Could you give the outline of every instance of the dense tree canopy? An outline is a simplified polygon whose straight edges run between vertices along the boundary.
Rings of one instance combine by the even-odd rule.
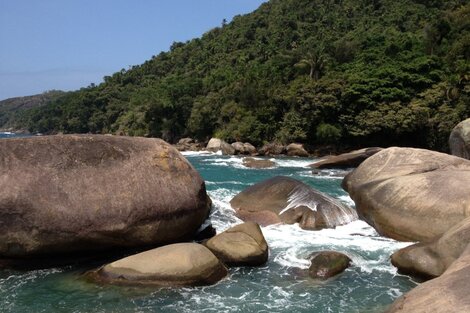
[[[187,135],[203,140],[215,135],[230,141],[249,141],[255,144],[276,140],[282,142],[298,141],[311,144],[364,145],[410,145],[445,150],[448,135],[452,127],[470,114],[470,3],[465,0],[438,1],[405,0],[271,0],[251,14],[236,17],[230,22],[186,43],[174,43],[168,52],[163,52],[142,64],[104,77],[104,83],[69,93],[45,106],[25,111],[18,125],[40,133],[65,132],[118,133],[132,135],[161,137],[170,142]]]

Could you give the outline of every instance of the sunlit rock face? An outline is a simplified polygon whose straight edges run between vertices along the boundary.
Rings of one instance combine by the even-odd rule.
[[[0,257],[27,257],[122,249],[161,244],[190,239],[208,215],[210,208],[210,200],[206,194],[205,183],[195,169],[178,151],[162,140],[156,139],[90,135],[66,135],[8,139],[0,140],[0,241]]]
[[[355,203],[359,216],[372,226],[381,234],[394,239],[406,241],[429,241],[440,235],[470,215],[470,161],[446,154],[423,149],[403,148],[394,147],[382,150],[366,160],[343,180],[343,188],[348,192]]]

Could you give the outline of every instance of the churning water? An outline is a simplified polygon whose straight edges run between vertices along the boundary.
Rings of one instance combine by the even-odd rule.
[[[149,289],[95,285],[82,280],[79,275],[89,268],[81,266],[73,266],[31,271],[0,270],[0,312],[200,312],[382,312],[396,298],[416,285],[410,278],[397,274],[395,268],[390,264],[389,257],[394,251],[407,245],[380,236],[364,222],[356,221],[347,225],[319,231],[303,231],[296,225],[276,225],[262,228],[270,249],[269,261],[265,266],[254,268],[231,268],[229,276],[214,286],[190,288],[179,288]],[[352,202],[345,192],[339,187],[345,171],[325,170],[314,176],[307,166],[313,160],[288,158],[276,158],[277,167],[270,169],[249,169],[244,167],[240,157],[227,157],[215,154],[186,153],[186,156],[201,174],[206,181],[208,191],[213,201],[212,224],[220,232],[239,222],[229,204],[231,198],[245,188],[255,183],[274,176],[281,175],[293,177],[351,206]],[[353,265],[337,277],[322,283],[309,279],[306,274],[309,264],[308,258],[311,253],[320,250],[334,250],[346,253],[353,261]]]

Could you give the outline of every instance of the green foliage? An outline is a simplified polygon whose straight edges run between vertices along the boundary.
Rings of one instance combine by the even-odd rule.
[[[337,142],[341,137],[341,130],[333,125],[325,123],[321,123],[317,128],[316,132],[316,136],[319,142],[329,144],[333,144]]]
[[[26,110],[18,120],[19,125],[41,133],[60,132],[120,133],[131,135],[161,137],[170,142],[188,135],[204,141],[214,135],[229,140],[250,141],[255,144],[275,140],[286,142],[297,141],[311,144],[332,143],[339,145],[410,145],[445,150],[448,133],[457,122],[470,115],[469,93],[470,75],[470,5],[468,0],[434,1],[402,0],[341,0],[271,0],[251,14],[235,17],[231,23],[225,22],[196,39],[183,43],[173,43],[168,52],[162,52],[144,63],[105,77],[102,84],[81,89],[51,101],[46,106]]]
[[[281,124],[281,127],[277,134],[277,141],[286,144],[294,142],[302,142],[306,140],[307,136],[306,127],[307,123],[305,119],[300,114],[298,111],[289,111],[284,115],[283,120]]]

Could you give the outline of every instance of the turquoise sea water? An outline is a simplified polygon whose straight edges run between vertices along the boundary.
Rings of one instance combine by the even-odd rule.
[[[84,281],[79,277],[89,266],[73,266],[31,271],[0,270],[0,312],[184,312],[381,312],[396,298],[416,285],[410,278],[397,274],[388,257],[398,249],[407,245],[377,235],[373,229],[363,222],[358,221],[333,229],[317,231],[303,231],[296,225],[276,225],[263,228],[263,232],[270,247],[269,261],[265,266],[257,268],[232,268],[228,277],[214,286],[191,288],[163,289],[159,290],[123,287],[102,287]],[[325,170],[314,176],[306,166],[313,161],[307,159],[279,158],[273,159],[277,164],[277,168],[261,170],[243,168],[240,157],[229,157],[213,154],[187,153],[186,156],[206,180],[207,188],[214,204],[211,220],[218,233],[239,222],[228,203],[235,194],[254,183],[276,175],[284,175],[298,179],[350,205],[354,204],[340,186],[344,172]],[[352,258],[353,266],[337,277],[322,283],[315,282],[304,274],[309,265],[307,258],[313,251],[328,249],[344,252]]]

